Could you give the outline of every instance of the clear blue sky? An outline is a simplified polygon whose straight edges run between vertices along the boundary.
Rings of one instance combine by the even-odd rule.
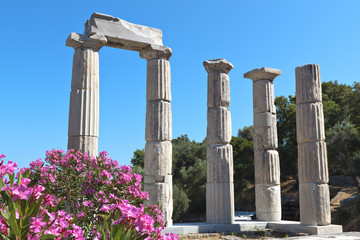
[[[173,56],[170,60],[172,79],[173,138],[187,133],[192,140],[201,141],[206,137],[207,75],[202,63],[206,59],[225,58],[235,66],[229,74],[231,85],[231,105],[233,136],[238,129],[252,124],[252,80],[242,78],[244,73],[258,67],[269,67],[281,69],[283,74],[274,81],[276,96],[295,94],[295,67],[310,63],[320,64],[323,81],[337,80],[342,83],[351,84],[355,81],[360,81],[360,0],[337,1],[325,0],[278,1],[274,0],[222,1],[155,1],[101,1],[97,0],[49,1],[21,1],[0,0],[1,43],[0,66],[1,115],[0,122],[0,153],[8,155],[6,159],[15,161],[21,166],[28,166],[29,162],[44,157],[45,151],[54,148],[66,149],[67,141],[68,115],[73,49],[65,46],[65,40],[71,32],[83,33],[83,23],[95,12],[105,13],[133,23],[159,28],[163,31],[163,44],[173,49]],[[100,128],[99,149],[108,151],[111,157],[123,164],[128,164],[135,149],[144,147],[145,107],[146,60],[140,58],[138,53],[105,47],[100,50]]]

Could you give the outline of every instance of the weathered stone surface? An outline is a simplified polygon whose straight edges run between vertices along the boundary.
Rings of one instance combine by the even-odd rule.
[[[233,183],[206,183],[206,222],[209,223],[225,224],[229,224],[234,222],[234,187]]]
[[[258,80],[253,82],[253,108],[254,114],[259,113],[268,112],[272,113],[276,113],[276,109],[274,103],[274,91],[273,82],[270,80]]]
[[[172,224],[173,202],[173,197],[172,184],[170,183],[155,183],[151,184],[144,184],[144,191],[149,193],[149,200],[145,202],[148,205],[159,205],[164,215],[163,216],[164,221],[166,221],[168,226]]]
[[[297,104],[299,103],[314,102],[322,102],[321,84],[320,69],[319,65],[313,64],[308,64],[306,65],[300,66],[295,69],[296,77],[296,100]]]
[[[226,144],[230,143],[232,135],[231,132],[232,128],[231,123],[231,116],[230,112],[227,108],[221,107],[216,107],[214,108],[208,108],[207,115],[207,145],[222,144]]]
[[[268,149],[272,150],[273,149],[277,149],[278,146],[277,129],[276,127],[260,127],[256,127],[254,131],[254,149]],[[276,126],[275,123],[273,124]]]
[[[330,200],[329,189],[327,184],[305,183],[299,183],[300,199],[300,220],[301,224],[317,226],[325,226],[331,224],[330,204]]]
[[[278,152],[275,150],[255,150],[254,153],[254,157],[255,179],[255,184],[280,184],[280,165]]]
[[[325,140],[324,119],[323,110],[323,106],[321,102],[315,103],[307,103],[297,104],[296,115],[297,139],[298,143],[308,142],[323,141]]]
[[[97,33],[102,34],[106,37],[108,41],[106,46],[130,50],[139,51],[145,48],[150,44],[163,45],[162,40],[162,30],[141,25],[133,24],[115,17],[99,13],[94,13],[90,18],[85,24],[85,31],[84,35],[89,36]]]
[[[298,160],[299,182],[305,183],[308,182],[315,183],[326,183],[329,181],[328,170],[327,152],[326,143],[322,141],[319,142],[301,143],[298,144]]]
[[[82,48],[80,47],[75,50],[73,61],[73,67],[71,87],[69,112],[68,139],[68,148],[71,149],[73,148],[78,150],[87,152],[95,156],[97,155],[98,151],[99,121],[99,59],[98,52],[92,48]]]
[[[171,105],[169,102],[159,101],[153,101],[147,102],[146,115],[146,120],[145,137],[146,141],[172,141],[172,120]]]
[[[215,72],[209,72],[208,75],[208,93],[207,97],[208,107],[229,107],[230,103],[230,84],[229,77],[226,73],[219,72],[213,71]]]
[[[280,186],[276,184],[257,184],[255,187],[255,195],[256,211],[256,215],[258,220],[267,221],[277,221],[281,220],[281,193]]]
[[[66,42],[66,46],[71,47],[75,49],[80,48],[90,48],[95,51],[99,51],[102,46],[107,43],[107,40],[105,36],[101,34],[96,34],[89,36],[84,35],[76,33],[71,33],[67,39]]]
[[[277,123],[276,114],[268,112],[263,112],[265,113],[255,113],[254,116],[254,128],[263,127],[272,127],[276,129]]]
[[[75,90],[71,92],[70,97],[69,123],[68,132],[68,136],[94,136],[98,137],[99,133],[99,95],[98,91],[80,90]]]
[[[157,59],[162,59],[169,60],[172,55],[172,49],[168,47],[151,44],[151,45],[140,51],[140,57],[148,60]]]
[[[160,142],[147,142],[145,146],[144,169],[145,175],[151,175],[156,177],[157,181],[161,181],[160,178],[166,175],[171,175],[172,167],[172,145],[171,141],[162,141]]]
[[[233,155],[232,146],[229,144],[225,145],[217,145],[207,146],[207,183],[222,183],[233,182]]]
[[[248,78],[254,81],[263,80],[269,80],[273,81],[277,76],[281,75],[281,70],[272,68],[264,67],[260,68],[257,68],[248,72],[244,74],[244,78]]]
[[[227,74],[233,67],[233,65],[225,59],[216,59],[212,60],[208,60],[203,62],[203,64],[205,68],[208,73],[213,72],[219,72]]]
[[[85,48],[76,48],[73,59],[72,77],[71,88],[72,91],[80,89],[83,90],[90,90],[99,91],[99,56],[98,52],[94,51],[93,49]]]
[[[162,59],[152,59],[147,62],[147,90],[146,97],[147,101],[163,100],[171,102],[171,80],[170,65],[168,60]]]
[[[69,136],[68,139],[68,149],[73,149],[80,150],[87,153],[92,156],[97,156],[98,154],[98,137],[96,136]]]

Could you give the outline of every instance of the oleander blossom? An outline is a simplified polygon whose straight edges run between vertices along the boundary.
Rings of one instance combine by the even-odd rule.
[[[14,229],[22,229],[21,239],[27,239],[36,240],[46,235],[51,236],[55,239],[84,239],[82,229],[74,223],[71,215],[61,210],[54,210],[61,200],[52,195],[45,192],[45,188],[38,184],[32,184],[32,180],[28,178],[29,172],[23,169],[15,176],[14,172],[18,169],[16,163],[9,161],[6,166],[2,160],[0,163],[1,188],[0,209],[1,213],[0,218],[0,234],[2,238],[9,237],[9,239],[17,239],[19,233],[11,231]],[[1,160],[6,155],[0,155]],[[11,221],[12,218],[21,221]],[[9,208],[9,204],[13,207]]]
[[[124,229],[124,232],[130,232],[133,239],[177,239],[177,235],[171,234],[161,235],[161,232],[164,228],[165,224],[162,217],[162,213],[157,206],[144,206],[143,202],[149,198],[148,193],[141,191],[141,184],[142,176],[132,172],[131,166],[120,166],[117,161],[110,158],[107,152],[101,152],[96,158],[80,151],[70,150],[66,152],[54,149],[46,152],[45,160],[38,159],[30,164],[30,176],[32,183],[41,185],[46,189],[43,191],[50,195],[61,199],[65,199],[64,207],[67,212],[72,214],[69,224],[65,222],[61,223],[61,226],[67,226],[71,228],[73,232],[82,229],[84,234],[79,233],[80,238],[74,235],[75,239],[81,239],[82,235],[86,239],[100,239],[113,237],[118,229]],[[36,230],[41,227],[39,219],[36,223],[34,219],[34,223],[38,224]],[[75,227],[70,224],[71,220]],[[61,234],[68,234],[66,231]]]

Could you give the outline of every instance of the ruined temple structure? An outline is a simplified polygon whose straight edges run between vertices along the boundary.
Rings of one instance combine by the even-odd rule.
[[[172,54],[172,49],[162,45],[162,30],[130,23],[108,15],[95,13],[86,21],[84,34],[71,33],[66,42],[66,46],[73,47],[75,51],[73,59],[73,65],[70,100],[68,139],[68,149],[77,149],[93,155],[98,155],[99,119],[99,50],[104,46],[140,52],[140,57],[147,60],[146,121],[145,137],[146,141],[145,152],[145,174],[144,179],[145,183],[144,190],[149,192],[149,204],[160,204],[164,213],[164,217],[168,226],[172,226],[172,177],[171,173],[172,157],[172,126],[171,103],[171,80],[169,60]]]
[[[342,232],[341,226],[330,224],[330,211],[327,162],[321,90],[320,70],[318,65],[310,64],[296,68],[297,124],[298,158],[300,190],[300,222],[281,221],[280,163],[277,150],[278,145],[276,119],[276,111],[274,103],[274,79],[281,74],[281,70],[265,67],[255,69],[244,74],[244,77],[253,80],[254,140],[256,211],[257,221],[236,221],[234,214],[233,152],[230,143],[231,138],[230,89],[230,80],[228,74],[234,65],[224,59],[206,60],[203,64],[208,74],[207,129],[207,149],[206,224],[172,225],[173,200],[172,191],[172,144],[171,77],[169,60],[172,54],[171,48],[162,45],[162,30],[140,25],[133,24],[112,16],[95,13],[86,21],[84,34],[71,33],[66,42],[66,46],[74,48],[73,66],[70,99],[68,138],[68,149],[77,149],[96,156],[98,152],[99,124],[99,52],[102,47],[112,47],[139,52],[140,57],[147,60],[146,105],[144,190],[150,194],[148,204],[159,204],[163,212],[167,227],[164,232],[182,233],[211,232],[229,232],[269,228],[294,232],[304,232],[312,234]]]

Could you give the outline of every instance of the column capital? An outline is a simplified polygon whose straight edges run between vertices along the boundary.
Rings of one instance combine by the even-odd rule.
[[[260,68],[257,68],[248,72],[244,74],[244,78],[248,78],[254,81],[261,80],[268,80],[273,81],[277,76],[281,75],[281,70],[272,68],[264,67]]]
[[[91,48],[97,51],[99,51],[102,46],[107,42],[107,40],[105,36],[101,34],[96,34],[88,36],[76,33],[71,33],[67,39],[66,42],[66,46],[75,48],[76,49],[80,47],[83,48]]]
[[[168,47],[162,46],[160,45],[150,44],[148,47],[140,51],[140,57],[147,60],[158,59],[162,59],[169,60],[172,55],[172,49]]]
[[[208,60],[203,62],[203,64],[205,68],[208,73],[217,71],[222,72],[228,74],[228,73],[233,67],[233,65],[225,59],[214,59],[212,60]]]

